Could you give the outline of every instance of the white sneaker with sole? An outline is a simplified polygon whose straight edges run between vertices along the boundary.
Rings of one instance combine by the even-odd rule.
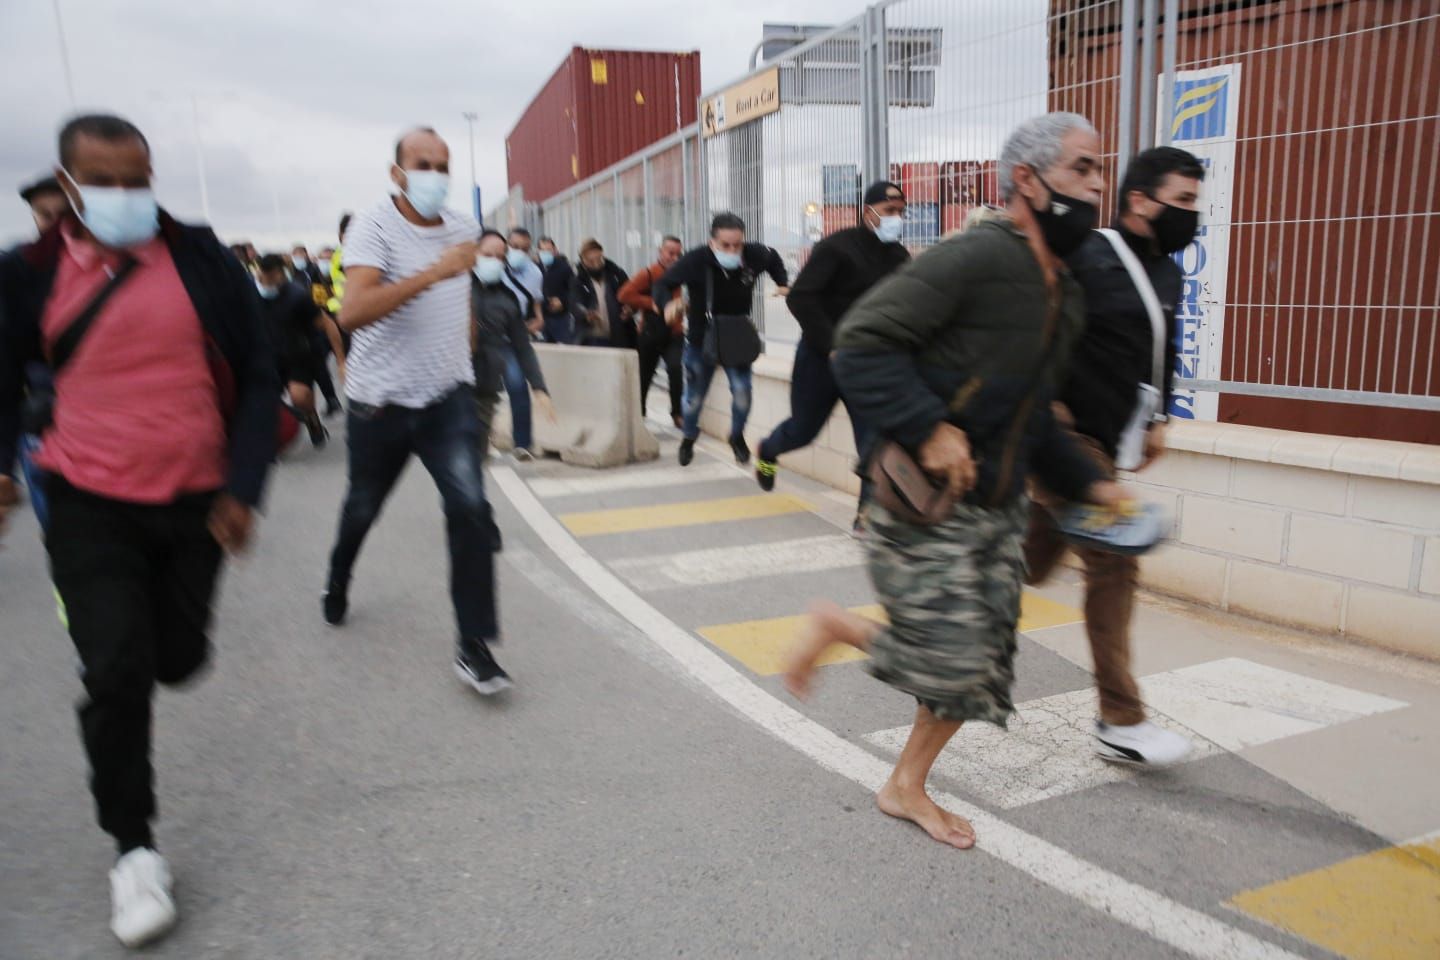
[[[120,858],[110,873],[112,893],[112,931],[125,946],[135,948],[157,939],[170,931],[177,921],[177,912],[173,898],[173,878],[166,861],[152,848],[136,848]]]
[[[1186,737],[1158,726],[1148,721],[1126,726],[1113,725],[1097,720],[1095,734],[1098,741],[1097,753],[1101,758],[1109,761],[1147,767],[1166,767],[1179,762],[1191,753],[1194,744]]]

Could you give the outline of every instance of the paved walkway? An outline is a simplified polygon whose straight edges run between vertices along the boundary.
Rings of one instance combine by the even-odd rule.
[[[954,852],[873,811],[870,794],[900,746],[912,704],[867,676],[853,650],[822,669],[816,698],[800,705],[782,693],[777,665],[810,598],[822,595],[876,616],[846,497],[782,474],[778,493],[765,496],[710,444],[681,472],[667,431],[660,462],[600,474],[549,462],[491,469],[491,491],[507,541],[500,573],[507,640],[497,653],[519,685],[503,702],[479,702],[452,678],[442,522],[428,478],[413,466],[364,551],[345,629],[321,624],[317,596],[343,482],[343,449],[295,454],[278,472],[257,551],[230,571],[217,628],[217,669],[193,691],[159,698],[160,842],[179,874],[182,926],[154,957],[875,957],[927,955],[1006,957],[1434,957],[1440,954],[1440,845],[1428,837],[1440,828],[1440,668],[1151,600],[1139,609],[1138,669],[1157,719],[1202,742],[1192,763],[1143,776],[1093,759],[1084,734],[1094,709],[1074,577],[1027,595],[1013,729],[966,728],[942,757],[932,786],[978,823],[979,850]],[[21,515],[0,553],[0,803],[0,958],[120,957],[106,929],[108,845],[93,825],[71,705],[79,693],[70,648],[55,619],[29,514]]]

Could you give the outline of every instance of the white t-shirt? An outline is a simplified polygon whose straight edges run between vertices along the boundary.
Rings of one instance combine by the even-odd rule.
[[[468,273],[436,283],[377,322],[355,331],[347,357],[346,396],[364,404],[421,408],[437,402],[461,384],[475,383],[470,353],[470,277]],[[441,224],[431,227],[413,225],[402,216],[391,197],[354,217],[347,230],[343,250],[344,268],[373,267],[382,271],[382,283],[390,284],[418,274],[434,264],[448,247],[479,237],[478,223],[466,215],[447,209],[441,211]]]

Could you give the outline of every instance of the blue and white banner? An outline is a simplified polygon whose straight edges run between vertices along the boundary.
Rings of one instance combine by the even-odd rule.
[[[1241,64],[1233,63],[1203,69],[1176,72],[1172,99],[1167,109],[1158,110],[1157,125],[1169,124],[1170,129],[1157,128],[1157,142],[1163,142],[1167,131],[1172,144],[1198,156],[1208,169],[1201,193],[1201,223],[1195,241],[1174,256],[1184,272],[1183,290],[1177,315],[1179,343],[1176,379],[1220,380],[1224,340],[1230,230],[1240,98]],[[1168,414],[1181,419],[1216,421],[1219,396],[1215,393],[1176,389]]]

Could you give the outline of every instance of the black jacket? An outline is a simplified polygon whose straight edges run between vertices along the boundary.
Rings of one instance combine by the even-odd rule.
[[[981,223],[932,248],[868,292],[846,316],[836,334],[836,354],[831,366],[846,400],[866,424],[913,451],[922,445],[942,420],[966,432],[977,467],[977,485],[966,501],[987,506],[1004,505],[1023,495],[1026,476],[1035,471],[1050,488],[1070,500],[1080,499],[1101,473],[1072,436],[1058,427],[1050,408],[1083,321],[1083,293],[1068,272],[1060,277],[1061,302],[1055,316],[1048,309],[1049,296],[1042,272],[1024,236],[1007,219]]]
[[[575,276],[575,272],[568,260],[562,256],[557,256],[555,260],[548,268],[542,266],[542,289],[545,302],[541,305],[543,314],[549,320],[569,314],[571,306],[571,286]],[[557,310],[550,310],[550,298],[558,298],[561,302],[561,308]]]
[[[310,287],[302,285],[304,281],[298,280],[283,284],[275,298],[268,300],[260,298],[261,312],[277,356],[277,363],[282,377],[304,381],[313,377],[312,344],[317,332],[316,321],[320,315],[320,309],[314,302]]]
[[[741,267],[733,271],[722,269],[708,244],[688,251],[653,285],[651,295],[656,303],[669,303],[676,287],[685,286],[689,300],[687,339],[697,345],[703,344],[708,323],[706,318],[707,276],[710,280],[713,297],[712,313],[716,315],[752,315],[755,285],[759,272],[768,273],[777,286],[788,286],[788,272],[778,252],[764,244],[748,243],[743,246]]]
[[[1085,292],[1086,318],[1084,332],[1075,349],[1066,381],[1059,395],[1074,416],[1076,431],[1097,440],[1113,458],[1120,434],[1135,410],[1138,385],[1153,380],[1152,323],[1131,277],[1108,239],[1096,232],[1066,261]],[[1172,258],[1154,250],[1150,241],[1117,227],[1144,267],[1165,315],[1167,335],[1163,383],[1157,384],[1164,396],[1163,410],[1168,410],[1176,365],[1175,316],[1183,285],[1182,270]]]
[[[839,231],[820,241],[813,249],[808,260],[797,276],[787,299],[787,305],[801,327],[803,340],[821,357],[828,356],[833,348],[834,331],[843,316],[866,291],[910,260],[910,254],[901,243],[883,243],[868,226],[860,226]]]
[[[280,390],[274,351],[263,321],[253,278],[207,227],[183,225],[162,211],[160,229],[184,286],[200,318],[228,432],[229,449],[226,491],[246,505],[258,506],[275,451]],[[35,242],[0,258],[0,474],[13,475],[26,363],[43,359],[40,322],[55,279],[62,241],[58,224]]]
[[[636,328],[633,319],[622,319],[623,306],[618,299],[619,288],[629,279],[626,272],[607,258],[604,265],[606,298],[609,322],[608,340],[611,347],[634,348],[637,342]],[[571,311],[575,319],[578,338],[580,342],[592,341],[600,336],[588,324],[587,313],[598,308],[598,298],[594,281],[583,267],[575,275],[571,284]]]
[[[534,390],[545,392],[546,386],[526,323],[532,315],[529,298],[517,280],[511,278],[493,285],[484,285],[472,276],[471,295],[472,315],[477,326],[475,351],[472,358],[476,380],[476,389],[480,394],[498,395],[502,389],[506,349],[514,351],[526,380]]]

